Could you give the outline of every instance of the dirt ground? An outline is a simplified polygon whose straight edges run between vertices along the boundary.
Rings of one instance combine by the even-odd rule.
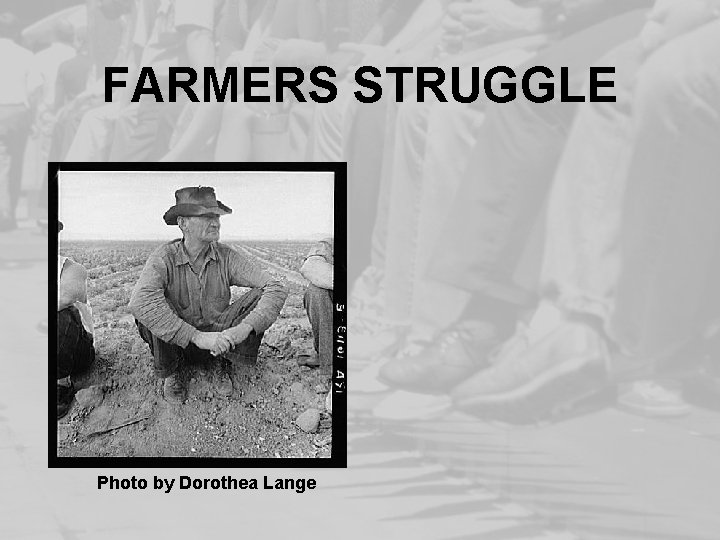
[[[162,383],[154,377],[149,349],[139,336],[127,306],[132,289],[148,255],[158,244],[134,242],[62,242],[58,251],[82,264],[89,270],[88,293],[94,316],[96,360],[89,372],[73,378],[78,394],[69,414],[58,422],[58,456],[241,457],[331,457],[331,418],[324,409],[326,382],[317,370],[296,365],[298,356],[312,353],[312,334],[303,306],[304,280],[297,271],[310,245],[299,243],[264,243],[236,245],[266,266],[271,273],[285,277],[290,288],[290,294],[278,320],[265,334],[256,366],[233,366],[233,396],[223,397],[215,393],[217,365],[187,365],[180,370],[188,386],[188,400],[181,406],[172,406],[162,397]],[[310,409],[320,411],[320,421],[317,429],[307,433],[295,423],[298,416]],[[242,293],[243,289],[233,288],[234,299]]]

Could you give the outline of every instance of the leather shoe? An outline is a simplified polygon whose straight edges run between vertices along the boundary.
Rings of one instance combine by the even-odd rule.
[[[415,355],[399,356],[390,360],[379,369],[378,378],[381,382],[392,388],[416,393],[435,394],[446,393],[467,377],[487,365],[488,352],[497,344],[495,326],[483,321],[466,321],[440,335],[437,342],[425,348]]]
[[[177,372],[164,379],[163,388],[163,393],[165,400],[173,404],[182,404],[186,397],[185,387],[180,378],[179,374]]]
[[[523,351],[516,348],[509,348],[513,353],[498,357],[491,367],[480,372],[455,388],[451,394],[455,407],[471,414],[502,420],[536,421],[546,419],[566,412],[580,402],[607,387],[607,347],[602,337],[591,327],[581,323],[565,322],[539,342]]]
[[[233,393],[233,387],[232,380],[230,375],[229,370],[226,366],[220,366],[217,371],[215,383],[215,388],[218,394],[225,397],[230,397]]]

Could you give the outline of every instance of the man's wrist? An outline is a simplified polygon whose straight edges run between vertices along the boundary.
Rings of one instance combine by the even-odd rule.
[[[255,329],[249,324],[244,322],[240,322],[239,324],[233,327],[222,332],[225,336],[229,338],[233,346],[237,345],[244,341]]]
[[[202,332],[196,329],[194,329],[190,337],[190,342],[196,345],[197,345],[197,340],[202,334]]]

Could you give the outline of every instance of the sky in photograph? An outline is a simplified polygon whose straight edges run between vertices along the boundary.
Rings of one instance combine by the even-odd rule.
[[[59,217],[65,226],[60,240],[170,240],[182,236],[179,227],[165,225],[162,216],[175,202],[174,194],[177,189],[190,186],[210,186],[215,188],[217,198],[233,210],[232,214],[221,217],[221,240],[316,240],[333,235],[333,175],[329,173],[238,172],[222,173],[214,172],[152,173],[134,172],[64,172],[59,173]]]

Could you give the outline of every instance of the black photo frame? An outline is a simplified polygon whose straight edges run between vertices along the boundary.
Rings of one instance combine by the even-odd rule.
[[[347,348],[346,341],[347,277],[347,164],[343,162],[323,163],[292,163],[288,162],[244,163],[63,163],[50,162],[48,166],[49,190],[49,221],[50,225],[48,246],[49,276],[54,274],[58,252],[57,228],[60,181],[61,172],[207,172],[307,172],[330,173],[334,174],[334,258],[335,262],[333,295],[334,313],[333,317],[334,343],[332,386],[332,449],[330,458],[254,458],[196,457],[102,457],[98,456],[78,457],[58,457],[57,452],[58,439],[56,413],[52,406],[56,399],[56,385],[52,384],[56,376],[57,348],[52,339],[48,339],[48,467],[53,468],[319,468],[347,468]],[[57,317],[53,316],[53,310],[57,310],[57,286],[49,288],[48,308],[49,336],[57,335]]]

